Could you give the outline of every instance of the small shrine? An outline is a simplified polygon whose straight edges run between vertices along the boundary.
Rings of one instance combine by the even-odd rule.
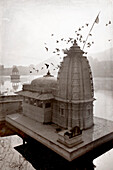
[[[11,80],[15,80],[13,79],[18,80],[20,79],[20,76],[18,68],[15,66],[13,66],[11,77]]]

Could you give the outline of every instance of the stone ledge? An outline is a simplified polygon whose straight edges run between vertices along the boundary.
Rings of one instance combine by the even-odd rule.
[[[111,121],[95,117],[94,118],[94,126],[91,128],[83,131],[82,138],[83,142],[71,148],[69,148],[62,144],[57,141],[58,139],[58,135],[56,132],[56,125],[43,125],[43,124],[30,119],[30,118],[27,117],[19,114],[11,114],[13,115],[9,115],[6,117],[6,121],[18,129],[25,133],[29,136],[33,138],[46,146],[69,161],[71,161],[81,156],[95,148],[102,145],[103,144],[108,141],[113,140],[113,122]]]

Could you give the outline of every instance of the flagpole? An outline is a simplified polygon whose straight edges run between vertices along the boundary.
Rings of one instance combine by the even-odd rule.
[[[82,50],[83,50],[85,46],[88,39],[89,35],[92,30],[96,20],[100,13],[101,12],[99,12],[91,28],[87,36],[84,44]]]

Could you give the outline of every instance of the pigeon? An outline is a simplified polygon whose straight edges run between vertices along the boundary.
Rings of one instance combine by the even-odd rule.
[[[45,47],[46,51],[48,51],[48,49],[49,48]]]
[[[56,53],[54,50],[53,53]]]
[[[60,51],[57,47],[56,50],[58,53]]]
[[[85,41],[84,39],[83,43],[87,42]]]
[[[109,21],[109,24],[111,24],[111,21]]]
[[[84,26],[81,27],[84,28]]]
[[[61,40],[62,42],[64,38],[62,38]]]
[[[86,23],[86,26],[90,25]]]
[[[77,34],[78,37],[80,34]]]
[[[54,36],[54,34],[51,34],[51,36]]]
[[[94,42],[91,43],[94,44]]]
[[[81,31],[81,28],[79,28],[78,31]]]
[[[54,66],[54,64],[52,63],[50,64]]]
[[[112,39],[107,40],[110,42],[111,40]]]
[[[56,54],[59,55],[61,54]]]
[[[43,68],[42,66],[41,71]]]
[[[60,65],[57,65],[57,69],[60,68]]]
[[[56,40],[56,44],[57,43],[60,41]]]
[[[87,43],[87,45],[92,45],[89,43],[91,42]]]
[[[74,38],[69,38],[69,40],[72,40]]]
[[[32,71],[29,72],[32,73]]]
[[[35,70],[38,72],[39,72],[39,70]]]
[[[108,24],[105,25],[108,26]]]
[[[49,67],[49,64],[46,64],[45,62],[45,64],[48,70]]]
[[[89,34],[89,36],[92,36],[92,34]]]

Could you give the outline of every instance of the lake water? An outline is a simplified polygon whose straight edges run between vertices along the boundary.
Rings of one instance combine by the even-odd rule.
[[[24,169],[28,170],[32,170],[34,169],[31,164],[27,161],[12,147],[22,144],[22,139],[17,136],[10,136],[8,137],[4,137],[0,138],[0,170],[7,170],[14,169],[16,170],[20,168],[20,169],[24,170]],[[95,94],[94,96],[96,100],[95,99],[94,106],[94,114],[95,116],[104,118],[113,121],[113,78],[95,78],[94,80]],[[13,94],[14,94],[14,92],[21,90],[24,83],[29,83],[37,76],[21,76],[20,81],[15,81],[11,82],[10,77],[5,76],[0,78],[0,94],[8,95]],[[113,162],[112,164],[113,156],[113,149],[110,150],[93,161],[96,166],[95,170],[113,170]]]

